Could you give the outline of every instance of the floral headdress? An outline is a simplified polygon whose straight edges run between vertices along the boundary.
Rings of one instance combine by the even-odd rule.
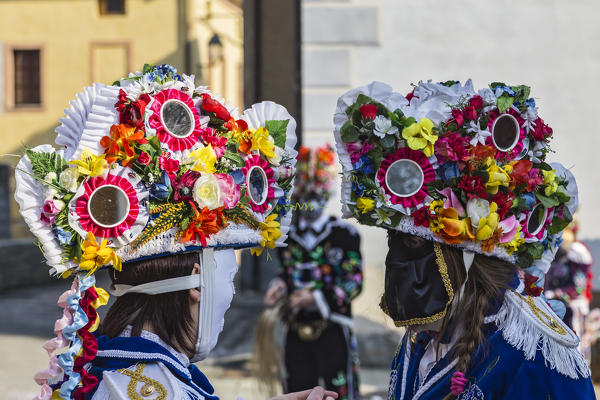
[[[169,64],[156,67],[146,65],[141,73],[132,74],[110,86],[95,84],[77,95],[56,128],[58,149],[46,144],[26,151],[16,169],[16,201],[29,228],[39,241],[52,273],[65,277],[76,274],[72,289],[63,295],[58,303],[65,308],[63,319],[57,325],[57,337],[46,344],[52,360],[50,368],[37,374],[36,381],[43,386],[41,398],[80,398],[98,383],[82,366],[95,357],[92,331],[99,325],[95,308],[106,303],[108,293],[94,286],[94,271],[106,265],[121,271],[122,262],[208,248],[261,248],[282,245],[289,229],[292,215],[277,205],[289,205],[296,155],[296,123],[284,107],[272,102],[256,103],[238,118],[235,110],[213,96],[206,87],[196,87],[193,76],[180,75]],[[69,345],[69,350],[57,357],[56,349]]]
[[[328,144],[314,149],[303,146],[299,148],[297,157],[295,187],[294,192],[294,198],[301,200],[305,200],[312,196],[320,198],[328,198],[330,194],[335,171],[334,163],[335,159],[335,153],[331,145]]]
[[[344,217],[356,217],[360,223],[394,229],[483,254],[492,255],[512,262],[543,278],[559,244],[562,230],[568,225],[577,206],[577,186],[571,173],[559,164],[549,164],[545,161],[553,131],[538,115],[538,110],[527,86],[510,86],[496,82],[475,93],[470,79],[464,86],[454,81],[442,83],[420,82],[407,97],[394,92],[389,86],[378,82],[349,91],[339,99],[334,120],[337,149],[343,169],[342,198]]]

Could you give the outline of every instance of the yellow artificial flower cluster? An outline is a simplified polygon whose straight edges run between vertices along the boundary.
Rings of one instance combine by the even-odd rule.
[[[189,158],[193,163],[191,170],[203,173],[211,173],[211,174],[216,172],[215,164],[217,160],[216,154],[211,144],[210,144],[200,149],[196,149],[189,154]]]
[[[409,147],[413,150],[421,150],[428,157],[432,156],[434,151],[434,145],[438,138],[433,132],[433,122],[427,118],[422,118],[418,123],[414,123],[408,127],[404,128],[402,132],[402,137],[406,140]]]
[[[525,241],[521,233],[522,230],[520,225],[517,226],[517,231],[515,235],[512,240],[506,243],[501,243],[500,245],[505,248],[505,249],[509,255],[511,255],[516,251],[517,251],[522,244],[526,242]]]
[[[493,195],[497,193],[500,186],[508,187],[510,182],[510,178],[509,173],[512,172],[512,166],[508,165],[504,168],[498,166],[495,159],[489,156],[485,161],[484,165],[489,175],[489,177],[487,181],[484,185],[488,193]]]
[[[555,174],[555,170],[548,171],[544,170],[540,171],[542,172],[544,180],[544,184],[546,185],[545,190],[545,194],[546,196],[550,196],[555,193],[558,189],[558,180]]]
[[[85,148],[81,153],[80,160],[74,160],[69,162],[69,164],[76,165],[78,170],[79,174],[87,176],[94,177],[101,175],[105,171],[108,166],[108,163],[105,159],[105,154],[98,156],[94,155],[89,149]]]
[[[275,147],[274,142],[271,138],[267,129],[263,127],[261,127],[256,130],[252,132],[251,140],[252,144],[251,150],[258,151],[264,155],[269,158],[275,157]]]
[[[486,240],[492,237],[497,229],[500,221],[499,214],[496,212],[498,208],[497,204],[495,202],[491,202],[489,206],[489,213],[487,217],[480,217],[478,225],[476,231],[475,236],[477,240],[482,241]]]
[[[89,271],[89,274],[93,274],[98,268],[109,263],[112,263],[114,269],[120,272],[122,267],[121,260],[112,249],[107,246],[107,239],[103,239],[100,245],[98,243],[96,238],[92,232],[88,232],[87,237],[83,244],[82,248],[83,252],[81,260],[75,260],[79,262],[79,267],[83,270]]]
[[[251,249],[251,253],[254,255],[260,255],[265,247],[273,250],[276,246],[276,242],[282,235],[280,227],[280,222],[275,220],[278,218],[278,214],[272,214],[267,216],[264,223],[261,222],[259,225],[261,230],[261,234],[262,238],[260,244],[260,248]]]
[[[363,214],[364,214],[373,210],[375,206],[375,204],[374,200],[366,197],[361,197],[357,199],[357,209]]]

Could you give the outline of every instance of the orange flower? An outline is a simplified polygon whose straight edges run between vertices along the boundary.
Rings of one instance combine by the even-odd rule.
[[[148,142],[147,141],[144,136],[144,131],[138,129],[124,124],[112,125],[110,129],[110,136],[103,136],[100,142],[103,147],[105,147],[106,161],[110,164],[118,160],[121,160],[123,166],[129,166],[136,156],[134,149],[132,147],[133,143],[143,144]]]
[[[308,161],[310,157],[310,148],[308,147],[303,146],[299,148],[297,158],[298,161]]]
[[[209,210],[207,206],[200,211],[190,202],[194,210],[195,215],[189,226],[182,234],[180,240],[183,243],[198,241],[205,247],[207,247],[207,238],[225,228],[228,224],[223,214],[223,207],[212,210]]]
[[[316,151],[316,157],[318,162],[323,163],[327,165],[329,165],[333,164],[334,160],[334,154],[332,150],[329,146],[325,146],[325,147],[318,148]]]
[[[476,160],[480,161],[485,159],[489,157],[495,157],[495,156],[497,152],[493,147],[485,145],[481,146],[482,145],[480,145],[472,147],[471,152],[472,155],[474,160]]]
[[[499,240],[502,235],[503,231],[499,226],[490,238],[481,242],[481,247],[484,252],[491,253],[494,249],[496,244],[499,243]]]
[[[446,243],[451,244],[458,244],[465,240],[473,240],[474,236],[471,229],[470,219],[460,219],[457,210],[450,207],[451,208],[442,209],[440,213],[441,227],[439,234]]]

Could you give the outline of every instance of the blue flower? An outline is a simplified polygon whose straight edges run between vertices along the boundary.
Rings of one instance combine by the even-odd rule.
[[[146,74],[151,81],[155,81],[161,83],[162,83],[168,80],[175,80],[182,81],[181,77],[177,74],[177,70],[172,66],[167,64],[163,64],[156,67],[150,72]]]
[[[353,182],[352,187],[352,191],[358,195],[359,197],[362,196],[365,189],[364,185],[361,185],[361,184],[357,182]]]
[[[499,96],[502,95],[503,92],[507,94],[512,97],[516,97],[516,93],[511,87],[507,86],[496,86],[494,90],[495,92],[497,97],[501,97]],[[500,91],[500,93],[497,92]]]
[[[526,193],[522,195],[522,197],[525,202],[527,208],[531,208],[535,205],[536,201],[535,197],[533,193]]]
[[[283,217],[288,213],[289,205],[290,204],[288,200],[288,191],[284,191],[284,196],[280,197],[277,204],[277,208],[279,209],[279,214],[282,218]]]
[[[230,172],[229,171],[229,176],[230,174],[233,178],[235,183],[239,185],[245,182],[245,176],[241,169],[238,169]]]
[[[171,191],[171,182],[167,173],[164,169],[162,172],[161,179],[160,183],[152,183],[150,190],[150,197],[151,197],[160,201],[166,201],[170,195]]]
[[[355,164],[354,162],[354,169],[359,171],[363,174],[366,175],[370,175],[374,173],[374,169],[373,165],[371,161],[367,155],[363,155]]]
[[[460,173],[456,162],[450,162],[440,165],[438,171],[438,175],[444,182],[448,182],[450,179],[458,177]]]
[[[54,226],[54,232],[61,246],[67,245],[73,243],[72,237],[72,233],[58,226]]]
[[[536,106],[535,101],[533,98],[529,98],[529,99],[525,101],[525,103],[528,107],[533,108],[537,107]]]

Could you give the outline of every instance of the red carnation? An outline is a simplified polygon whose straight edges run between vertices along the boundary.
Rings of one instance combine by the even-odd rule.
[[[476,95],[469,99],[469,105],[473,107],[477,110],[482,109],[483,107],[483,100],[481,96],[477,95]]]
[[[372,120],[376,117],[377,111],[377,106],[376,106],[372,104],[365,104],[360,107],[360,111],[364,120]]]
[[[467,120],[474,121],[477,119],[477,112],[474,106],[468,106],[464,108],[463,113],[464,116]]]
[[[482,178],[479,176],[463,176],[458,185],[459,188],[464,190],[469,198],[470,199],[476,198],[480,198],[487,199],[488,195],[483,182]]]
[[[202,96],[202,109],[209,113],[214,113],[216,118],[220,119],[224,121],[228,121],[231,119],[231,115],[223,105],[219,102],[215,100],[208,94],[204,93]]]
[[[505,219],[512,206],[514,197],[511,193],[507,193],[502,191],[498,191],[492,198],[491,201],[495,202],[498,206],[497,212],[501,220]]]
[[[457,109],[452,109],[452,111],[451,112],[454,119],[459,127],[464,123],[464,117],[461,111]]]
[[[175,181],[179,167],[179,161],[175,159],[171,158],[171,153],[163,153],[158,159],[160,169],[166,171],[171,181]]]
[[[411,215],[413,217],[414,223],[417,226],[421,226],[429,228],[430,224],[431,217],[429,213],[429,208],[427,207],[421,207],[421,208],[414,211]]]
[[[120,120],[120,124],[124,124],[138,128],[143,128],[144,124],[144,115],[146,106],[150,103],[151,99],[148,94],[141,95],[136,101],[132,101],[128,98],[126,93],[121,89],[120,89],[117,102],[115,104],[116,109],[119,111]]]
[[[535,124],[535,128],[533,132],[532,131],[532,136],[536,139],[534,140],[540,141],[547,140],[551,135],[552,137],[553,132],[552,128],[544,123],[544,122],[541,118],[537,118],[534,122]]]
[[[138,157],[137,162],[142,165],[146,166],[150,164],[151,160],[151,158],[148,153],[142,151],[140,155]]]

